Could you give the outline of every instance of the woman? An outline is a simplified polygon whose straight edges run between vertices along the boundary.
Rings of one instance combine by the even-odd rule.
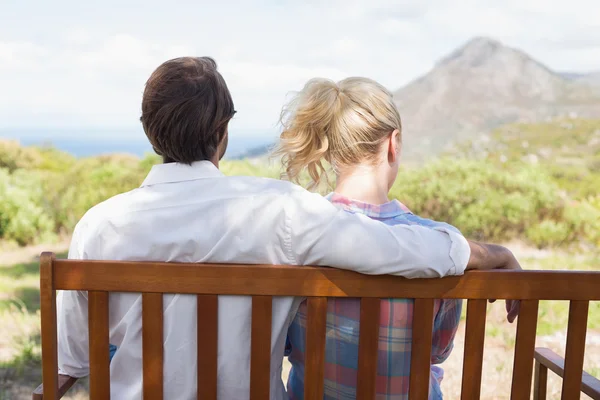
[[[281,155],[288,179],[297,181],[302,171],[307,170],[313,187],[326,179],[326,169],[329,164],[335,173],[336,181],[335,190],[327,197],[333,204],[351,213],[362,213],[387,225],[416,224],[433,227],[442,224],[413,215],[401,202],[388,199],[388,193],[397,176],[401,144],[401,119],[390,92],[374,81],[364,78],[348,78],[337,83],[323,79],[312,79],[282,112],[283,131],[276,154]],[[377,399],[403,399],[408,397],[412,332],[413,299],[382,299],[381,304],[377,382]],[[357,371],[360,303],[358,299],[330,299],[328,304],[325,378],[325,399],[354,399],[357,383]],[[433,364],[440,364],[449,356],[460,317],[462,304],[460,300],[436,300],[432,351],[430,385],[430,399],[442,399],[440,387],[443,371]],[[291,399],[302,399],[304,395],[304,358],[307,305],[303,303],[289,329],[288,336],[291,347],[289,357],[292,367],[288,382],[288,393]]]

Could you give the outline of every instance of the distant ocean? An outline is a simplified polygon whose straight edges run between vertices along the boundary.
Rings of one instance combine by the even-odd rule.
[[[74,136],[67,136],[64,131],[49,131],[43,132],[29,131],[0,130],[0,138],[17,140],[23,145],[49,145],[72,154],[77,157],[85,157],[103,154],[116,153],[127,153],[142,157],[148,153],[154,152],[142,132],[139,138],[133,139],[118,137],[112,131],[105,139],[96,133],[89,137]],[[251,136],[230,134],[226,158],[236,158],[260,148],[264,148],[274,143],[275,138],[268,136]],[[125,136],[134,136],[128,131]]]

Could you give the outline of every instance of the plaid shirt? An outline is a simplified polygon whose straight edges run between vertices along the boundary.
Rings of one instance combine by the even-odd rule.
[[[378,368],[376,385],[377,399],[401,400],[408,398],[412,332],[412,322],[414,301],[410,299],[381,299]],[[352,399],[356,398],[360,303],[360,299],[328,299],[324,399]],[[440,384],[443,377],[443,370],[432,364],[441,364],[449,355],[453,346],[453,340],[460,320],[462,300],[435,300],[430,385],[430,399],[442,399]],[[382,205],[373,205],[352,200],[334,193],[327,197],[332,203],[348,212],[361,213],[389,225],[406,224],[416,224],[424,226],[437,226],[444,225],[456,231],[453,226],[421,218],[411,213],[406,206],[395,200]],[[288,381],[288,394],[292,400],[304,399],[304,357],[306,332],[307,304],[303,301],[288,331],[288,350],[289,360],[292,366]]]

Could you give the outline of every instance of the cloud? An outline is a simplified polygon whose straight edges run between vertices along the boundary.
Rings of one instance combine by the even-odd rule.
[[[600,69],[600,3],[595,0],[572,0],[566,3],[531,0],[432,0],[417,2],[410,0],[311,0],[303,2],[264,0],[253,2],[174,1],[165,3],[155,0],[123,2],[111,0],[84,6],[74,0],[57,0],[34,8],[17,1],[5,8],[8,19],[0,27],[0,127],[36,125],[137,126],[143,85],[153,69],[168,58],[184,55],[209,55],[215,57],[232,93],[239,113],[234,124],[240,131],[272,130],[288,92],[300,89],[308,79],[317,76],[339,79],[352,75],[370,76],[394,90],[427,71],[440,58],[476,34],[493,36],[511,46],[523,49],[553,69],[577,71]]]
[[[47,50],[31,42],[23,41],[25,42],[0,42],[0,71],[23,69],[27,70],[40,57],[47,55]]]

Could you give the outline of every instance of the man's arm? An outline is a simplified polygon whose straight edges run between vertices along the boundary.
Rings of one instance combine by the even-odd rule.
[[[475,269],[483,270],[499,268],[510,269],[520,269],[519,265],[512,253],[506,248],[502,246],[477,242],[473,241],[468,241],[469,246],[471,251],[469,260],[466,270]],[[462,234],[457,228],[449,224],[424,218],[411,214],[409,217],[411,221],[419,225],[433,228],[436,227],[444,227],[459,234]]]
[[[470,257],[466,270],[476,269],[480,270],[501,269],[505,269],[522,270],[517,260],[511,251],[503,246],[491,244],[481,243],[473,241],[468,241],[470,249]]]
[[[300,265],[319,265],[351,270],[366,274],[388,274],[414,278],[429,278],[463,274],[470,257],[470,247],[464,236],[444,227],[424,227],[416,225],[400,225],[390,226],[361,214],[352,214],[338,209],[321,196],[299,189],[290,193],[285,205],[285,236],[282,241],[290,263]]]
[[[79,291],[62,291],[58,293],[57,302],[58,334],[58,358],[59,374],[79,378],[87,376],[89,372],[88,302],[87,293]]]
[[[488,244],[469,241],[471,252],[471,256],[466,270],[475,269],[483,270],[496,269],[504,269],[520,271],[522,269],[518,261],[512,252],[508,249],[502,246],[492,244]],[[507,319],[511,324],[515,320],[519,313],[520,307],[520,301],[516,300],[506,300],[505,304],[507,315]],[[495,298],[489,301],[495,303]]]
[[[463,274],[467,268],[472,269],[506,268],[510,267],[508,250],[500,246],[485,245],[468,241],[461,235],[450,229],[442,227],[425,227],[414,225],[401,225],[389,226],[359,214],[353,214],[337,209],[321,196],[300,190],[290,193],[286,206],[286,236],[283,240],[290,263],[301,265],[319,265],[351,270],[366,274],[388,274],[414,278],[429,278]]]
[[[88,303],[87,292],[77,291],[59,291],[57,298],[58,352],[58,358],[59,374],[80,378],[89,375],[89,349],[88,344],[89,340],[88,325]],[[84,259],[83,241],[80,234],[84,229],[82,222],[76,226],[69,251],[68,259]]]

